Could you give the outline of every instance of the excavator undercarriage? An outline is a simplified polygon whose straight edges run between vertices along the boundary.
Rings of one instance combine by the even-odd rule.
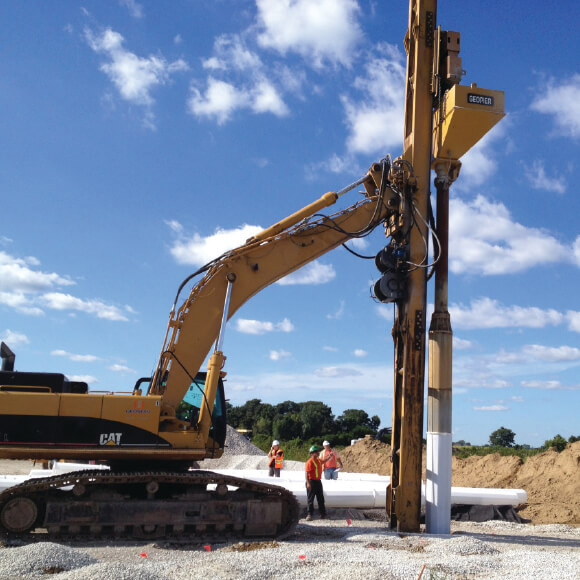
[[[281,487],[218,474],[209,471],[169,472],[118,472],[90,469],[44,478],[31,479],[0,493],[0,533],[11,536],[28,536],[31,532],[46,530],[49,536],[64,539],[163,539],[181,542],[200,542],[223,541],[229,539],[285,537],[293,531],[299,516],[298,502],[292,493]]]

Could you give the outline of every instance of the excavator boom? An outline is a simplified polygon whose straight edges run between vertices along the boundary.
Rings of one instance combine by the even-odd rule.
[[[309,263],[352,238],[366,235],[383,222],[391,210],[387,205],[384,194],[376,194],[354,204],[342,211],[330,216],[319,216],[314,219],[306,219],[286,229],[265,231],[238,248],[226,254],[212,264],[205,275],[192,289],[189,296],[177,311],[172,311],[169,323],[167,336],[160,358],[160,364],[152,382],[151,394],[162,396],[163,403],[170,408],[176,408],[218,336],[229,279],[234,281],[227,319],[231,318],[239,308],[253,296],[269,285]],[[394,194],[389,190],[388,200]]]

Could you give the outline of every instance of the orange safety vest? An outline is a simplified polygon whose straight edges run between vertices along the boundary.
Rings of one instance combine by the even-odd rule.
[[[282,469],[283,467],[283,452],[280,448],[276,453],[274,465],[275,469]]]
[[[320,480],[322,473],[323,469],[322,462],[319,458],[315,458],[312,457],[306,462],[305,469],[306,472],[309,480]]]
[[[270,467],[274,466],[275,469],[282,469],[283,467],[283,452],[281,449],[277,449],[279,450],[271,457],[269,462],[268,465]]]

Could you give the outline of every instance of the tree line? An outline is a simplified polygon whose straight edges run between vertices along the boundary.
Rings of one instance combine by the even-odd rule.
[[[298,403],[291,401],[286,401],[275,405],[264,403],[259,399],[251,399],[239,407],[226,402],[228,423],[233,428],[251,431],[253,440],[265,437],[285,441],[298,440],[320,444],[322,440],[327,439],[334,445],[344,446],[349,445],[351,440],[369,435],[376,436],[380,425],[380,418],[376,415],[371,417],[362,409],[347,409],[337,417],[333,414],[331,407],[320,401],[310,401]]]
[[[488,446],[472,446],[471,443],[461,440],[453,442],[454,449],[453,452],[456,457],[463,458],[472,455],[483,455],[494,452],[498,452],[503,455],[517,455],[523,458],[531,456],[542,452],[550,448],[554,448],[559,452],[563,451],[569,443],[580,441],[580,435],[576,436],[570,436],[567,440],[559,434],[550,439],[546,440],[542,446],[538,448],[533,448],[527,444],[516,444],[515,439],[516,435],[513,430],[502,426],[490,434]]]

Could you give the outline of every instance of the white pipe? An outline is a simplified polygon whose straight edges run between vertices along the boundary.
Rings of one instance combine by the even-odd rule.
[[[425,487],[426,533],[449,534],[450,530],[451,497],[452,451],[452,433],[427,432],[426,482]]]
[[[325,498],[329,506],[351,508],[385,508],[386,494],[386,488],[391,478],[385,476],[366,474],[353,474],[340,471],[339,480],[322,480]],[[527,502],[527,494],[524,490],[518,489],[473,488],[451,487],[451,504],[488,505],[510,505],[514,507]],[[214,472],[281,486],[295,493],[300,504],[306,506],[306,496],[304,474],[300,471],[282,471],[281,478],[271,478],[262,470],[225,470],[213,469]],[[422,505],[425,506],[425,485],[422,484]],[[359,479],[360,475],[365,475],[368,479]]]
[[[390,477],[370,474],[346,473],[341,471],[338,480],[322,480],[326,505],[335,508],[357,508],[361,509],[386,508],[386,488],[390,480]],[[520,489],[499,489],[451,487],[451,503],[473,505],[510,505],[514,507],[527,502],[527,493]],[[271,478],[262,470],[223,470],[213,469],[214,472],[281,486],[293,492],[301,506],[306,506],[306,493],[304,473],[300,471],[282,470],[281,478]],[[32,478],[46,477],[72,471],[91,469],[108,469],[108,466],[57,462],[51,470],[32,470],[29,475],[0,475],[0,491]],[[422,504],[425,505],[425,488],[423,484],[422,489]]]

